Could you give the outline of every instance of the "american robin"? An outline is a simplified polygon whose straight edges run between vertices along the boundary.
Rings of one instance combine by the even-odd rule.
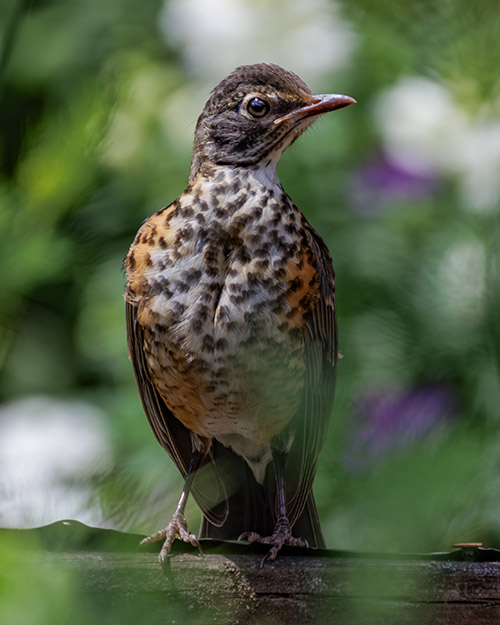
[[[334,296],[334,273],[328,248],[282,188],[275,169],[282,152],[321,114],[353,104],[356,100],[344,95],[314,95],[298,76],[272,64],[257,64],[237,68],[213,90],[197,122],[190,174],[186,190],[171,204],[149,217],[138,232],[126,258],[126,302],[128,346],[143,406],[154,434],[186,480],[176,511],[166,528],[142,542],[164,541],[159,560],[164,562],[176,537],[199,546],[196,536],[188,531],[184,513],[188,493],[192,492],[204,515],[199,536],[223,539],[244,539],[271,545],[262,562],[273,560],[283,545],[325,546],[311,489],[332,408],[337,354],[337,335]]]

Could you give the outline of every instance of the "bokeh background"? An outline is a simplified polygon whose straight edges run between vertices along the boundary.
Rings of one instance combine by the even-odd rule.
[[[238,64],[269,61],[297,72],[315,92],[344,92],[356,98],[359,104],[319,120],[284,156],[279,166],[281,182],[331,248],[336,270],[341,353],[335,409],[314,487],[329,547],[378,551],[447,551],[455,542],[473,540],[500,547],[500,82],[498,77],[500,14],[495,0],[399,3],[394,0],[273,0],[79,0],[4,0],[0,6],[0,403],[0,527],[30,527],[69,517],[94,525],[146,533],[163,526],[180,492],[181,480],[167,456],[156,443],[144,417],[126,352],[122,261],[141,221],[179,195],[186,184],[195,122],[211,88]],[[195,531],[200,515],[193,504],[188,517]]]

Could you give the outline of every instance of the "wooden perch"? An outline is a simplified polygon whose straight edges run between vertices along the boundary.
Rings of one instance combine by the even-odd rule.
[[[66,569],[76,580],[81,593],[88,599],[94,622],[142,625],[189,624],[272,625],[318,624],[349,625],[408,624],[491,625],[500,622],[500,553],[495,550],[464,549],[438,554],[377,556],[373,554],[288,549],[274,562],[258,568],[262,554],[261,545],[241,545],[208,540],[202,541],[205,556],[201,557],[182,544],[177,545],[178,554],[170,558],[168,567],[162,571],[155,554],[131,551],[139,537],[86,528],[86,543],[93,537],[93,550],[80,550],[69,542],[49,551],[36,551],[30,555],[34,565],[50,573],[55,569]],[[82,525],[71,522],[73,532],[81,532]],[[489,561],[463,561],[474,557]],[[98,537],[107,536],[104,542]]]

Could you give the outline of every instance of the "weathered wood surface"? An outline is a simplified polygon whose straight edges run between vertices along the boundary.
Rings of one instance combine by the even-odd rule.
[[[464,562],[462,552],[416,556],[392,556],[382,559],[373,555],[322,551],[312,555],[306,550],[289,550],[275,561],[259,568],[262,553],[259,547],[203,541],[206,556],[200,557],[181,545],[165,570],[160,569],[156,553],[128,552],[129,546],[138,544],[136,536],[116,535],[127,552],[106,551],[106,546],[98,541],[94,550],[44,550],[22,555],[47,574],[65,569],[78,585],[79,591],[91,608],[92,622],[150,625],[180,624],[283,625],[307,624],[360,625],[424,624],[441,625],[500,625],[500,562]],[[478,554],[481,559],[496,559],[498,551],[484,550]]]
[[[49,575],[52,567],[62,567],[73,570],[83,588],[104,611],[117,609],[125,621],[158,624],[173,623],[284,624],[328,623],[335,624],[422,623],[463,625],[500,623],[500,563],[440,562],[403,562],[282,556],[274,563],[258,569],[259,555],[177,555],[170,560],[169,570],[163,572],[153,554],[118,554],[93,552],[87,553],[57,553],[37,554],[35,565],[46,569]]]

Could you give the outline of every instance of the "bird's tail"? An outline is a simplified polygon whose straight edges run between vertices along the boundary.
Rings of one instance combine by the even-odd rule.
[[[229,512],[226,520],[219,528],[212,524],[203,516],[199,534],[199,538],[210,538],[222,540],[235,540],[245,532],[254,532],[262,536],[268,536],[272,534],[276,520],[275,502],[276,492],[274,476],[269,477],[262,485],[258,484],[248,466],[242,458],[232,457],[233,462],[238,462],[237,472],[232,475],[238,475],[238,489],[227,487],[228,494],[227,502],[221,502],[220,506],[228,504]],[[309,547],[324,548],[325,544],[312,491],[307,498],[304,509],[293,525],[293,535],[307,540]],[[217,510],[212,510],[213,515],[217,517]],[[233,464],[233,471],[237,468]]]

